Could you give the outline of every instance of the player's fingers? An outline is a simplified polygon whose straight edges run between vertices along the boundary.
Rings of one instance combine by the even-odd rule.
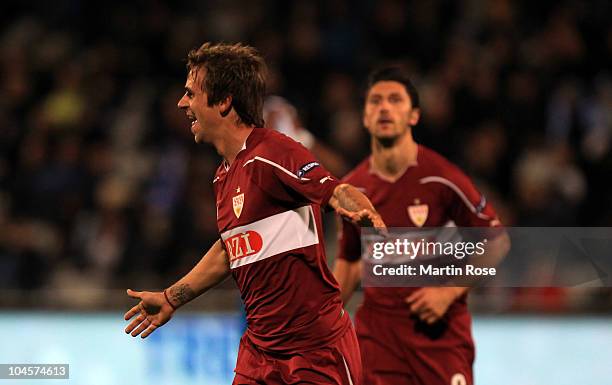
[[[410,310],[414,313],[420,314],[421,313],[425,310],[426,310],[426,305],[425,301],[421,298],[417,298],[415,301],[410,304]]]
[[[426,307],[423,307],[419,309],[418,316],[420,319],[424,321],[431,317],[436,317],[435,313],[430,309]]]
[[[340,207],[339,206],[336,210],[337,213],[342,216],[352,221],[356,221],[360,218],[359,217],[356,212],[352,212]]]
[[[133,298],[142,299],[142,296],[143,292],[140,292],[129,289],[127,289],[127,295]]]
[[[124,316],[124,319],[127,320],[131,319],[134,315],[139,313],[141,310],[140,303],[139,303],[126,312]]]
[[[423,296],[423,291],[419,289],[415,290],[417,291],[412,292],[409,296],[405,298],[405,302],[409,304],[410,304]]]
[[[387,230],[386,224],[385,226],[383,222],[382,225],[380,223],[379,225],[375,224],[374,225],[377,231],[380,235],[384,237],[388,237],[389,235],[388,228]]]
[[[387,227],[382,218],[378,215],[375,216],[374,224],[377,228],[382,229],[387,229]]]
[[[132,332],[136,326],[137,326],[145,320],[145,316],[141,314],[132,321],[125,329],[126,334]]]
[[[439,317],[432,313],[426,316],[421,318],[425,322],[430,325],[438,321]]]
[[[135,337],[145,330],[146,328],[150,326],[150,323],[146,318],[136,329],[132,331],[131,336],[134,337]]]
[[[152,333],[159,327],[154,324],[152,324],[142,333],[141,338],[143,338],[143,339],[147,337]]]

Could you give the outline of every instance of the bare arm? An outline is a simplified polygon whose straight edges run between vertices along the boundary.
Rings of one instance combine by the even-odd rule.
[[[170,320],[176,309],[200,295],[224,280],[230,273],[229,261],[220,240],[218,240],[190,272],[169,288],[162,292],[134,291],[128,288],[127,293],[130,297],[140,299],[139,303],[130,309],[124,316],[125,320],[129,320],[136,316],[124,331],[134,336],[140,335],[145,338],[158,328]]]
[[[330,198],[329,205],[335,209],[337,213],[350,219],[361,226],[372,226],[386,231],[386,227],[381,217],[375,209],[369,199],[362,193],[353,186],[345,183],[337,186],[334,190],[332,197]]]
[[[494,238],[487,240],[487,243],[484,247],[484,253],[480,255],[475,254],[469,257],[468,262],[476,267],[489,268],[497,267],[506,256],[510,250],[511,244],[510,238],[508,234],[504,229],[503,231]],[[456,283],[464,287],[465,291],[472,287],[476,286],[480,281],[478,277],[472,277],[462,276],[461,280]]]
[[[361,260],[351,261],[343,259],[337,258],[335,264],[333,273],[340,286],[342,302],[346,305],[352,296],[358,285],[361,279],[361,267],[362,265]]]
[[[348,184],[340,184],[334,190],[332,197],[329,202],[330,206],[333,207],[338,214],[349,219],[360,226],[371,226],[375,227],[381,231],[386,233],[386,227],[381,217],[375,209],[370,201],[366,196],[353,186]],[[350,299],[361,279],[361,261],[348,261],[337,257],[334,269],[334,275],[340,286],[342,301],[346,304]]]
[[[190,272],[165,291],[172,307],[177,308],[187,303],[193,299],[204,293],[224,280],[229,275],[230,271],[229,261],[226,252],[221,243],[221,240],[217,240],[209,250]]]

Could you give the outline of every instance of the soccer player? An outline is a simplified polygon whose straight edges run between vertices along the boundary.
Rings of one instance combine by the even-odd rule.
[[[210,142],[223,158],[212,183],[216,194],[217,220],[220,238],[187,275],[162,292],[139,292],[128,290],[128,295],[141,301],[124,315],[126,320],[136,317],[126,328],[125,332],[145,337],[167,322],[178,308],[210,289],[231,274],[236,281],[245,305],[248,327],[241,340],[233,384],[360,384],[361,374],[359,348],[350,319],[342,308],[339,287],[327,265],[323,244],[320,207],[331,206],[338,213],[362,224],[384,228],[384,224],[367,198],[354,187],[341,183],[331,176],[303,146],[276,131],[263,128],[262,108],[265,89],[264,62],[255,49],[239,44],[234,45],[206,43],[188,54],[188,73],[184,95],[177,104],[191,121],[191,130],[197,143]]]
[[[476,189],[468,177],[441,155],[415,142],[412,135],[412,128],[419,120],[420,114],[418,93],[403,68],[398,66],[388,66],[370,73],[362,121],[371,135],[371,154],[342,180],[365,192],[389,227],[438,227],[453,222],[458,226],[496,227],[500,225],[493,208]],[[467,287],[377,288],[367,286],[364,290],[364,300],[357,312],[355,323],[361,351],[365,385],[461,385],[472,384],[472,365],[474,358],[474,346],[471,334],[471,322],[466,303]],[[339,242],[339,252],[334,271],[341,288],[344,302],[348,301],[361,279],[360,229],[343,219]],[[504,231],[494,231],[502,235],[489,240],[487,252],[495,258],[505,255],[510,244]]]

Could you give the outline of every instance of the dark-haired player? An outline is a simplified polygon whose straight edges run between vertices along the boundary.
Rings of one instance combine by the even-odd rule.
[[[420,114],[418,93],[402,67],[384,67],[370,74],[362,121],[371,135],[371,154],[342,180],[353,185],[368,195],[388,227],[432,227],[445,226],[451,221],[458,226],[496,227],[499,222],[493,209],[465,174],[443,157],[413,140],[412,129],[419,120]],[[361,350],[365,385],[464,385],[473,383],[472,368],[474,357],[474,346],[471,334],[471,321],[466,304],[466,287],[381,288],[365,287],[364,300],[356,315],[356,328]],[[340,284],[344,302],[348,300],[361,279],[360,229],[344,220],[340,237],[339,255],[333,272]],[[509,245],[504,231],[502,235],[489,241],[487,253],[505,254]]]

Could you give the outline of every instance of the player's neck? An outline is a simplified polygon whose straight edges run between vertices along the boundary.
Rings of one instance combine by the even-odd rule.
[[[414,141],[410,132],[408,132],[396,141],[392,146],[388,147],[384,146],[374,138],[372,141],[372,159],[371,166],[375,172],[387,178],[394,179],[400,177],[406,170],[409,167],[417,164],[418,144]]]
[[[226,127],[224,133],[215,144],[215,146],[218,152],[230,166],[234,162],[238,154],[243,148],[249,135],[253,132],[253,127],[244,125],[234,125],[230,127]]]

